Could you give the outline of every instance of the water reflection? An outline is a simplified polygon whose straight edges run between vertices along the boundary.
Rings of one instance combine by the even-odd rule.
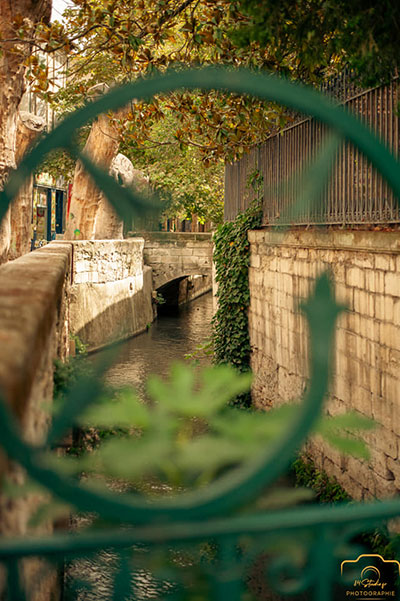
[[[147,332],[127,341],[122,345],[117,360],[107,375],[107,381],[113,386],[134,386],[142,398],[146,398],[145,384],[148,377],[152,372],[165,377],[168,373],[171,362],[184,359],[184,355],[191,352],[210,335],[210,324],[212,316],[212,295],[208,293],[172,314],[162,316],[150,328]],[[66,570],[64,601],[108,601],[113,599],[113,585],[120,563],[119,554],[104,549],[101,553],[73,561]],[[137,569],[131,576],[131,599],[143,601],[164,599],[174,587],[171,582],[158,580],[149,570]],[[92,520],[91,516],[80,516],[75,522],[74,527],[78,529],[90,525]]]
[[[145,397],[145,383],[149,374],[154,373],[165,377],[168,373],[170,364],[176,360],[183,360],[185,354],[193,352],[198,344],[202,343],[210,334],[210,324],[212,316],[212,294],[208,293],[173,313],[163,316],[153,323],[148,331],[124,343],[120,351],[117,361],[108,373],[107,380],[111,385],[120,386],[132,385],[136,388],[141,396]]]
[[[95,556],[89,557],[74,561],[69,568],[67,578],[67,588],[64,601],[110,601],[115,599],[114,592],[114,582],[118,575],[121,563],[121,557],[113,551],[103,550]],[[124,599],[137,601],[162,600],[174,587],[173,583],[155,578],[148,570],[138,569],[133,572],[130,579],[131,597]]]

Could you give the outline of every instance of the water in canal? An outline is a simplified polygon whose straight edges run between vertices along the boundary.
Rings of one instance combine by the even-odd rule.
[[[160,317],[153,323],[147,332],[131,339],[122,345],[117,361],[108,374],[108,382],[113,385],[120,386],[132,385],[136,388],[141,396],[145,397],[145,383],[149,374],[155,373],[161,376],[166,376],[173,361],[184,359],[185,354],[193,352],[197,346],[210,336],[212,312],[212,293],[208,293],[178,309],[172,309]]]
[[[168,374],[171,362],[184,359],[185,354],[193,352],[197,346],[210,336],[210,327],[212,315],[212,294],[208,293],[181,308],[160,317],[152,324],[148,331],[125,342],[120,349],[117,360],[108,373],[107,380],[111,385],[120,386],[132,385],[145,400],[145,384],[148,376],[153,373],[163,376]],[[66,570],[64,597],[65,601],[108,601],[113,599],[113,583],[118,567],[119,557],[111,551],[105,550],[94,556],[74,561]],[[132,578],[132,597],[135,601],[160,600],[165,598],[167,591],[171,588],[171,584],[155,580],[151,573],[145,570],[136,571]],[[78,521],[78,526],[90,525],[91,517],[81,516]],[[87,581],[89,588],[84,584],[79,581]]]

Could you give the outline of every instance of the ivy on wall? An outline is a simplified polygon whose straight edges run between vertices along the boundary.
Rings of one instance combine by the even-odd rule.
[[[216,280],[218,287],[218,308],[212,323],[212,336],[214,351],[214,359],[216,363],[230,364],[241,372],[249,371],[250,361],[250,344],[248,326],[248,310],[250,299],[248,272],[250,261],[250,248],[247,236],[249,230],[259,227],[262,222],[262,201],[258,197],[245,212],[239,214],[233,222],[226,222],[219,227],[214,235],[214,262],[216,270]],[[251,184],[254,191],[258,192],[261,187],[261,178],[256,173]],[[248,394],[246,399],[238,399],[239,404],[250,405],[250,398]]]

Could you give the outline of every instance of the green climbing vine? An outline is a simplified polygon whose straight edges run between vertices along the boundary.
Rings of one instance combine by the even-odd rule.
[[[212,323],[212,337],[214,352],[214,359],[216,363],[230,364],[242,373],[250,369],[250,344],[248,326],[248,310],[250,299],[248,275],[250,260],[250,248],[247,235],[249,230],[259,227],[262,222],[262,178],[256,170],[249,178],[249,183],[256,197],[247,210],[239,214],[233,222],[226,222],[219,227],[214,235],[214,260],[216,271],[216,280],[218,287],[218,308]],[[250,399],[248,394],[245,399],[239,399],[238,403],[244,405],[250,405]]]

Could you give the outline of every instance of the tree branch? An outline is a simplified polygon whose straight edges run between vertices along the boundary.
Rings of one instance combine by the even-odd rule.
[[[177,16],[182,13],[185,9],[195,2],[199,1],[197,0],[185,0],[181,6],[177,8],[170,14],[164,14],[159,23],[161,25],[162,25],[168,20]]]

